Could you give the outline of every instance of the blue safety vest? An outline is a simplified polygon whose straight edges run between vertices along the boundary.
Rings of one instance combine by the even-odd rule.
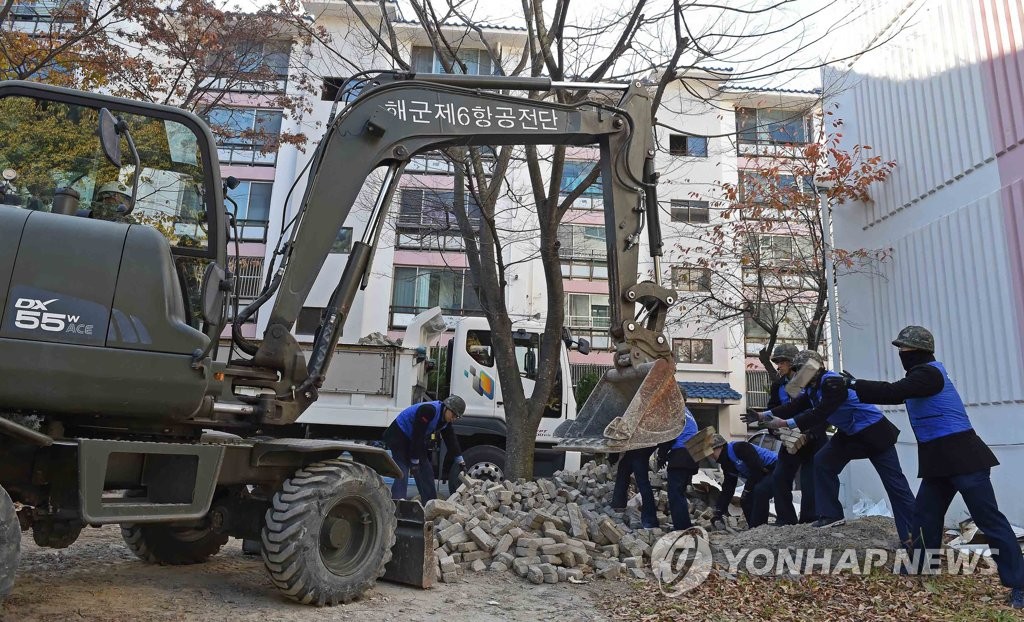
[[[827,418],[828,422],[847,435],[853,435],[878,422],[883,418],[882,412],[877,406],[861,403],[854,390],[848,388],[846,401],[834,412]],[[805,389],[812,404],[815,408],[821,404],[823,397],[821,387],[827,377],[842,377],[837,373],[830,370],[824,374],[817,389],[811,390]]]
[[[425,404],[423,403],[418,403],[412,405],[401,411],[396,419],[396,423],[399,428],[408,438],[412,439],[414,422],[416,417],[416,411]],[[447,424],[446,422],[442,423],[442,414],[444,409],[441,401],[428,402],[435,408],[435,414],[427,427],[425,435],[428,437],[439,428],[443,429]]]
[[[679,449],[684,447],[686,442],[692,438],[698,431],[697,425],[691,412],[686,407],[685,409],[684,417],[685,421],[684,428],[673,444],[671,450]]]
[[[906,399],[905,403],[913,431],[919,442],[926,442],[949,435],[970,430],[972,426],[961,398],[941,362],[934,361],[927,364],[937,369],[942,373],[944,384],[940,392],[930,397]]]
[[[788,379],[783,379],[783,380],[778,389],[778,396],[780,400],[781,404],[785,404],[789,402],[791,398],[786,391],[786,386],[788,383]]]
[[[726,445],[727,454],[736,466],[738,473],[746,479],[751,478],[751,472],[748,466],[741,460],[737,456],[734,451],[735,442],[731,442]],[[764,466],[770,466],[776,463],[778,457],[776,453],[759,446],[751,445],[759,455]]]

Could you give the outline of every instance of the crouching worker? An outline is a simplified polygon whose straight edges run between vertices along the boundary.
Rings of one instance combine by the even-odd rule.
[[[752,528],[767,523],[769,515],[769,506],[774,494],[774,480],[772,474],[778,459],[777,454],[771,451],[744,441],[728,442],[720,435],[716,435],[712,441],[713,456],[722,468],[725,476],[721,493],[711,523],[717,527],[724,527],[724,517],[735,491],[740,476],[745,479],[745,490],[741,500],[741,505],[748,527]]]
[[[686,491],[699,467],[684,446],[698,431],[697,425],[691,412],[684,407],[685,427],[677,438],[658,445],[657,453],[657,464],[659,468],[667,465],[667,479],[669,508],[674,529],[679,531],[693,527],[690,517]],[[684,403],[686,396],[683,389]]]
[[[1024,609],[1024,557],[1009,522],[999,510],[990,478],[990,468],[999,464],[994,454],[974,430],[960,396],[942,364],[934,358],[934,337],[926,328],[907,325],[892,343],[896,347],[907,376],[894,383],[847,378],[847,386],[854,391],[862,402],[877,404],[905,404],[911,426],[918,442],[919,476],[922,480],[915,502],[914,545],[920,551],[941,549],[945,515],[955,495],[960,493],[973,519],[990,542],[1002,585],[1011,588],[1010,603],[1015,608]]]
[[[422,504],[437,497],[433,471],[427,444],[434,431],[439,432],[449,453],[454,455],[456,463],[465,471],[465,462],[452,423],[464,414],[466,407],[465,401],[457,395],[451,395],[443,401],[434,401],[415,404],[403,410],[384,433],[385,443],[392,453],[392,457],[402,471],[402,475],[394,480],[392,487],[392,499],[406,499],[409,473],[414,473]]]

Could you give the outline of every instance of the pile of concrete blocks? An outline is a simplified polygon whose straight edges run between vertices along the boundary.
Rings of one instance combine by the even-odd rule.
[[[780,428],[778,432],[784,446],[790,454],[796,454],[799,450],[805,446],[809,439],[806,434],[802,434],[798,429]]]
[[[616,472],[609,465],[589,462],[578,472],[556,472],[552,478],[520,482],[476,480],[462,476],[462,483],[447,500],[432,500],[425,505],[426,519],[435,521],[437,569],[441,582],[453,582],[466,572],[511,571],[535,584],[579,581],[596,577],[613,579],[620,577],[642,579],[648,576],[651,546],[671,528],[663,479],[657,473],[650,475],[656,490],[659,520],[666,528],[640,529],[638,494],[624,511],[616,511],[609,506]],[[696,524],[708,507],[708,501],[699,495],[690,499],[691,513]]]

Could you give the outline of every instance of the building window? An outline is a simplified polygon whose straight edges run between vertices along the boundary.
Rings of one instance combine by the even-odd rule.
[[[459,49],[455,54],[461,65],[457,62],[453,64],[453,73],[473,75],[489,75],[493,73],[491,60],[486,50],[472,49]],[[440,58],[431,47],[419,46],[414,46],[412,52],[412,68],[415,73],[447,73],[444,69]],[[462,65],[466,66],[464,71]]]
[[[276,165],[276,156],[283,116],[282,111],[266,110],[250,108],[214,108],[207,114],[207,119],[217,137],[218,155],[222,164],[263,165]]]
[[[561,195],[570,194],[585,180],[597,163],[592,161],[580,161],[566,160],[564,164],[560,188]],[[582,192],[584,197],[599,198],[602,196],[602,182],[600,174],[595,181],[586,189]]]
[[[228,211],[234,214],[237,222],[246,221],[269,222],[270,202],[273,182],[242,181],[236,188],[228,190],[227,196],[236,203],[226,202]]]
[[[814,192],[814,185],[810,176],[802,176],[798,178],[790,174],[781,174],[776,177],[767,177],[754,171],[739,171],[739,200],[742,202],[761,203],[773,197],[777,199],[785,199],[787,192],[797,192],[801,194],[810,194]]]
[[[698,339],[678,338],[672,340],[673,346],[673,352],[678,363],[699,364],[713,364],[713,354],[712,340],[706,339]]]
[[[669,154],[675,156],[704,157],[708,157],[708,138],[701,136],[671,134],[669,137]]]
[[[408,320],[417,314],[439,305],[445,313],[451,315],[459,315],[474,314],[480,311],[480,305],[468,270],[427,267],[395,266],[392,301],[392,326],[406,325]]]
[[[298,335],[305,335],[310,336],[315,334],[320,325],[323,308],[303,307],[300,311],[295,326],[295,333]]]
[[[711,270],[707,268],[697,268],[672,266],[672,283],[674,288],[678,291],[710,291],[711,281]]]
[[[335,254],[346,254],[351,252],[352,244],[352,235],[353,229],[350,227],[342,227],[339,231],[330,249],[330,253]]]
[[[804,110],[757,109],[742,108],[736,111],[736,123],[739,143],[775,145],[786,144],[802,144],[810,142],[812,134],[812,118]]]
[[[608,295],[570,293],[566,295],[566,311],[565,324],[571,329],[584,329],[591,328],[606,329],[610,327],[610,308]]]
[[[17,21],[46,23],[63,22],[74,22],[77,18],[76,3],[69,0],[15,0],[10,9],[8,20]]]
[[[399,230],[459,231],[459,227],[453,211],[456,194],[451,190],[441,190],[405,188],[401,190],[398,224]],[[467,190],[464,195],[472,227],[479,227],[481,219],[480,208],[473,193]]]
[[[758,234],[749,236],[747,242],[747,251],[751,256],[751,264],[756,265],[777,267],[791,265],[802,265],[810,267],[815,261],[813,243],[809,237],[780,234]]]
[[[710,215],[709,201],[691,200],[679,200],[673,199],[671,202],[671,221],[685,223],[709,223]]]
[[[571,278],[594,279],[608,279],[606,232],[604,226],[559,225],[557,234],[559,243],[559,256],[561,260],[562,277]]]

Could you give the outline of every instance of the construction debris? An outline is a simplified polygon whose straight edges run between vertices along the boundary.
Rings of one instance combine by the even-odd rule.
[[[438,576],[443,583],[455,581],[468,572],[511,571],[535,584],[564,582],[579,583],[594,577],[613,579],[623,576],[638,579],[646,578],[652,545],[671,529],[664,478],[655,472],[650,477],[655,490],[659,521],[667,528],[641,529],[639,502],[631,502],[624,512],[616,512],[610,506],[616,471],[606,463],[589,462],[576,472],[556,472],[552,478],[518,482],[477,480],[460,475],[461,485],[445,500],[432,500],[424,507],[425,517],[435,522],[435,548]],[[709,510],[720,489],[713,477],[704,472],[688,496],[693,523],[710,527]],[[740,518],[729,517],[732,526],[739,527]]]

